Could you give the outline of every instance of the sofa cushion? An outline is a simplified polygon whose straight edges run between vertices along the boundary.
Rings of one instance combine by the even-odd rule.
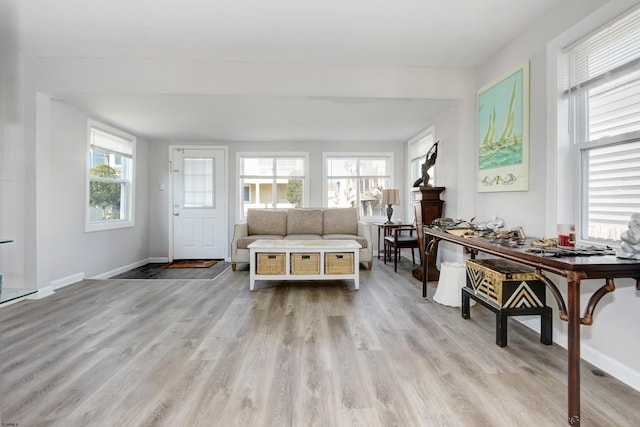
[[[362,248],[367,248],[368,244],[367,239],[364,238],[356,235],[344,234],[331,234],[329,235],[325,235],[321,237],[325,240],[354,240],[361,245]]]
[[[341,234],[358,235],[358,214],[356,208],[331,208],[323,211],[323,235],[334,234]]]
[[[322,240],[323,238],[322,236],[315,234],[292,234],[294,235],[289,234],[282,239],[284,240]]]
[[[237,249],[249,249],[247,246],[254,242],[261,239],[264,240],[281,240],[284,238],[279,235],[252,235],[250,236],[238,238],[237,243]]]
[[[287,232],[287,211],[255,209],[249,209],[247,213],[247,217],[248,235],[275,235],[284,236]]]
[[[289,209],[287,215],[287,235],[295,235],[310,234],[321,235],[323,234],[322,211],[317,209]]]

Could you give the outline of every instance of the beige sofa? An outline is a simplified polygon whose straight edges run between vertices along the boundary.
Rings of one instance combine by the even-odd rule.
[[[250,253],[248,245],[259,239],[296,240],[324,239],[329,240],[356,240],[362,247],[359,251],[359,261],[368,263],[368,268],[372,269],[373,252],[369,224],[359,221],[357,208],[302,209],[294,208],[286,210],[264,209],[249,209],[247,215],[247,222],[234,225],[234,235],[231,246],[231,258],[232,270],[235,271],[237,263],[250,263]]]

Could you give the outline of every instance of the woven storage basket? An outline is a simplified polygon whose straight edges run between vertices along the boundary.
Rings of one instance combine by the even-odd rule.
[[[354,257],[353,253],[343,253],[329,252],[325,254],[325,274],[354,274]]]
[[[265,275],[285,275],[285,253],[258,253],[256,263],[256,274]]]
[[[319,253],[291,253],[291,275],[307,275],[314,274],[316,275],[320,273],[320,258]]]

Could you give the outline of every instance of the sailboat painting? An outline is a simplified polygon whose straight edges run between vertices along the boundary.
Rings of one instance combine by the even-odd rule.
[[[478,163],[477,189],[481,192],[510,191],[527,191],[529,176],[528,164],[529,150],[528,132],[529,112],[529,63],[525,61],[498,79],[478,91],[478,143],[477,147]]]

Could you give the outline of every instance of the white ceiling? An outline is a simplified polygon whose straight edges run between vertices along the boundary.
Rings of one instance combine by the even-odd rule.
[[[185,59],[225,62],[444,68],[473,68],[482,63],[561,0],[172,0],[14,0],[17,8],[20,46],[26,55],[35,57]],[[423,128],[435,114],[450,106],[451,102],[421,99],[403,99],[349,98],[163,95],[118,94],[65,94],[65,98],[92,113],[153,139],[234,140],[405,140]]]

